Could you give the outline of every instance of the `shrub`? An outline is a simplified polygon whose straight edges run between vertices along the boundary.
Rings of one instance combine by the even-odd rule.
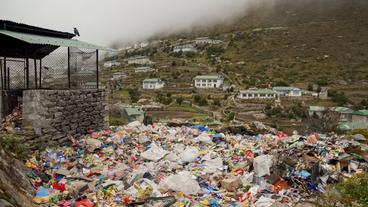
[[[139,89],[133,88],[128,90],[130,98],[132,103],[137,103],[140,97],[140,92],[137,90]]]
[[[180,106],[184,100],[185,99],[181,96],[180,96],[176,98],[176,104],[177,102]]]

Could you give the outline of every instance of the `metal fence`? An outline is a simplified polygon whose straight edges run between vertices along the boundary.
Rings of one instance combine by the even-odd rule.
[[[98,61],[97,56],[98,54],[96,50],[61,47],[42,59],[41,60],[8,58],[5,59],[0,57],[0,70],[1,72],[0,85],[2,89],[9,90],[37,89],[83,89],[98,88],[98,78],[97,67]]]

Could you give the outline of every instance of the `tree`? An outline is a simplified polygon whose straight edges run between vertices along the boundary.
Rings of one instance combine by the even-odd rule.
[[[221,106],[221,102],[219,98],[215,98],[213,101],[213,106],[221,107],[219,106]]]
[[[176,99],[176,103],[180,105],[181,105],[184,100],[185,99],[181,96],[178,96]]]
[[[283,80],[280,80],[275,82],[274,86],[289,86],[289,84]]]
[[[137,88],[133,88],[128,90],[130,98],[132,103],[137,103],[140,97],[140,93]]]
[[[308,85],[308,91],[313,91],[313,85],[314,84],[310,83]]]

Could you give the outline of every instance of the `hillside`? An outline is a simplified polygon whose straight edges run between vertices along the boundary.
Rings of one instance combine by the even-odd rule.
[[[225,92],[207,91],[194,91],[192,85],[192,78],[200,74],[212,74],[219,73],[225,76],[227,84],[236,86],[235,91],[252,87],[269,87],[273,85],[291,85],[307,90],[309,85],[314,84],[344,93],[349,100],[343,104],[354,105],[360,103],[363,98],[368,97],[368,2],[364,0],[278,0],[272,5],[264,3],[260,3],[249,8],[241,15],[228,22],[215,25],[197,27],[187,31],[183,31],[168,36],[162,35],[157,35],[151,39],[149,46],[128,52],[124,52],[113,58],[121,62],[125,58],[136,55],[147,55],[156,63],[152,66],[158,69],[157,73],[138,74],[131,72],[134,66],[124,66],[120,68],[115,68],[114,71],[124,71],[129,76],[123,82],[126,88],[141,88],[142,79],[149,77],[159,77],[166,81],[167,85],[163,92],[169,92],[175,96],[183,96],[191,100],[193,92],[212,97],[223,99],[222,104],[239,113],[245,109],[234,107]],[[191,43],[195,38],[206,36],[216,39],[222,40],[224,44],[216,45],[195,46],[200,51],[195,54],[191,53],[177,54],[172,52],[174,46]],[[307,106],[311,104],[326,105],[335,105],[339,104],[328,100],[312,100],[301,100]],[[119,91],[119,99],[125,102],[129,102],[127,92]],[[142,97],[154,99],[155,93],[142,91]],[[104,77],[110,77],[111,71],[105,71]],[[218,112],[223,113],[221,107]],[[286,101],[283,105],[291,103]]]

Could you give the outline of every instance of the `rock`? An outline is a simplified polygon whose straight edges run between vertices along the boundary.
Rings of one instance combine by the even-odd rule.
[[[35,191],[31,184],[26,176],[27,171],[24,166],[22,162],[6,154],[0,147],[0,207],[13,207],[11,206],[19,207],[26,206],[33,207],[35,206],[32,201],[33,195]]]
[[[225,179],[221,181],[222,188],[226,189],[227,191],[231,191],[233,192],[237,190],[241,185],[241,181],[240,177],[230,177],[232,178]]]
[[[353,136],[354,140],[359,141],[366,141],[367,140],[365,136],[361,134],[356,134]]]

